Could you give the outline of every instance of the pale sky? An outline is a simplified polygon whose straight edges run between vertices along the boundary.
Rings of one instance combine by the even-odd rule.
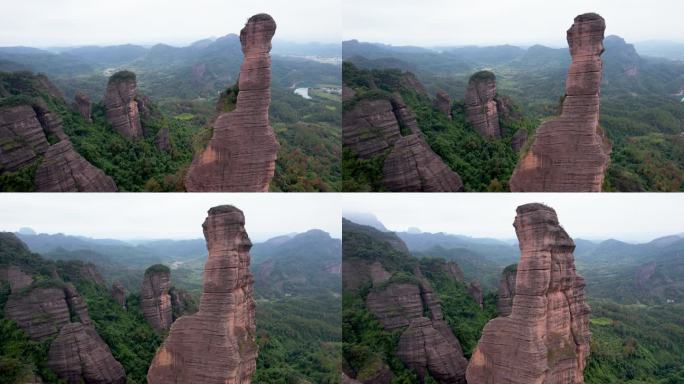
[[[277,23],[276,39],[298,42],[341,42],[341,0],[145,0],[123,0],[109,1],[87,0],[4,0],[0,12],[0,46],[12,46],[19,45],[41,47],[98,44],[149,43],[184,44],[208,37],[217,37],[232,33],[238,34],[250,16],[259,13],[269,13]]]
[[[343,38],[397,45],[432,46],[517,44],[526,45],[538,43],[554,46],[565,47],[566,30],[572,25],[574,17],[582,13],[595,12],[604,17],[607,26],[606,35],[615,34],[622,36],[629,42],[635,42],[654,39],[684,42],[684,29],[681,24],[684,11],[684,1],[675,0],[504,0],[476,1],[472,0],[343,0]]]
[[[503,239],[515,239],[513,224],[517,206],[534,202],[543,203],[555,209],[560,223],[573,238],[600,240],[612,238],[628,242],[646,242],[658,237],[684,233],[684,194],[679,193],[659,194],[646,193],[570,194],[549,193],[537,194],[513,194],[509,193],[487,194],[433,194],[429,193],[415,194],[345,194],[342,199],[342,212],[372,212],[391,231],[404,231],[414,226],[425,232],[441,232],[479,237],[489,237]]]
[[[22,227],[29,227],[40,233],[61,233],[99,238],[129,239],[180,239],[203,238],[201,226],[210,207],[225,204],[231,204],[242,210],[245,215],[247,231],[253,242],[262,241],[275,236],[314,229],[322,229],[336,238],[341,238],[340,194],[274,193],[199,193],[185,194],[147,193],[88,194],[70,193],[41,194],[29,193],[1,193],[0,198],[0,231],[16,231]]]

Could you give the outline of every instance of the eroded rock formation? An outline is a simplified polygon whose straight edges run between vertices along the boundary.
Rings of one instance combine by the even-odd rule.
[[[112,284],[111,294],[113,298],[118,304],[124,308],[126,308],[126,296],[125,289],[121,283],[120,282],[116,282]]]
[[[567,39],[572,57],[572,62],[567,75],[565,96],[562,103],[561,116],[545,122],[537,129],[532,146],[517,165],[509,182],[511,191],[518,192],[540,191],[551,192],[595,192],[601,190],[609,159],[610,145],[599,129],[599,101],[602,66],[603,39],[606,21],[600,16],[593,13],[588,13],[576,17],[572,26],[567,32]]]
[[[31,288],[27,287],[22,290],[17,291],[13,291],[7,301],[5,308],[5,313],[8,319],[15,321],[31,338],[36,340],[57,335],[62,326],[67,325],[70,321],[70,313],[63,287]]]
[[[509,316],[512,309],[513,299],[515,295],[515,291],[517,271],[517,264],[506,267],[502,273],[499,286],[497,308],[500,316]]]
[[[49,144],[46,136],[33,108],[29,105],[12,106],[0,107],[0,170],[14,172],[30,164],[47,151]]]
[[[448,94],[444,91],[440,91],[436,93],[436,97],[433,101],[433,106],[444,114],[450,119],[452,118],[451,105],[451,100]]]
[[[584,292],[585,282],[575,271],[573,252],[575,247],[574,242],[560,225],[554,210],[541,204],[528,204],[518,207],[514,225],[519,242],[521,257],[517,270],[515,294],[510,316],[494,318],[485,327],[467,369],[467,380],[469,384],[496,383],[526,384],[531,383],[583,383],[583,372],[589,351],[590,335],[588,325],[590,309],[586,303]]]
[[[117,188],[113,180],[102,171],[91,164],[76,151],[69,140],[62,140],[48,148],[42,161],[35,174],[34,186],[36,191],[43,192],[116,192]]]
[[[528,132],[524,129],[519,129],[513,136],[511,141],[511,145],[512,147],[515,152],[519,152],[524,148],[526,143],[527,143],[528,137]]]
[[[429,192],[462,191],[464,187],[460,177],[447,166],[440,157],[435,154],[421,136],[414,134],[399,138],[396,142],[392,150],[386,159],[383,168],[383,183],[390,191],[407,192]]]
[[[162,265],[155,265],[148,268],[145,273],[141,289],[141,307],[144,317],[153,328],[158,331],[168,330],[173,321],[172,310],[172,303],[169,291],[171,287],[171,277],[169,268]]]
[[[162,127],[157,133],[155,137],[155,145],[158,150],[163,151],[169,152],[171,150],[171,146],[169,134],[169,131],[167,127]]]
[[[488,138],[501,138],[501,129],[499,123],[499,118],[496,97],[496,78],[493,72],[487,71],[481,71],[472,75],[469,81],[465,96],[466,110],[466,119],[481,136]]]
[[[73,106],[74,110],[78,112],[87,122],[92,122],[92,104],[90,98],[82,92],[78,91],[75,95]]]
[[[479,281],[476,280],[471,282],[468,288],[468,293],[475,301],[480,307],[481,308],[483,308],[483,295],[481,285]]]
[[[194,158],[187,175],[185,186],[188,191],[267,191],[270,181],[274,175],[278,146],[274,132],[269,123],[268,111],[271,95],[270,85],[271,79],[271,40],[275,33],[276,22],[268,14],[258,14],[250,18],[240,34],[240,39],[244,56],[239,77],[237,100],[234,111],[222,113],[215,121],[211,140],[206,148]]]
[[[143,130],[140,118],[140,114],[138,100],[136,75],[132,72],[128,71],[120,71],[111,76],[109,80],[105,96],[103,101],[105,106],[107,120],[117,132],[127,138],[139,138],[143,137]]]
[[[387,155],[383,167],[383,183],[390,191],[421,191],[432,192],[461,191],[463,187],[460,177],[454,172],[434,153],[426,142],[419,128],[414,114],[398,95],[394,95],[391,100],[381,99],[359,101],[351,111],[343,113],[343,145],[361,159],[368,159],[378,156]]]
[[[122,384],[126,382],[125,372],[121,364],[113,357],[109,348],[100,337],[92,326],[87,326],[78,322],[65,324],[61,329],[58,336],[51,344],[48,354],[47,366],[61,378],[71,384],[87,383],[92,384]]]
[[[253,278],[249,270],[251,242],[244,228],[245,222],[243,212],[232,206],[225,205],[211,208],[203,225],[204,234],[207,242],[208,256],[204,271],[204,283],[199,310],[196,314],[182,317],[173,323],[169,335],[154,357],[147,376],[149,383],[195,383],[248,384],[256,368],[257,346],[255,342],[255,304],[253,298]]]

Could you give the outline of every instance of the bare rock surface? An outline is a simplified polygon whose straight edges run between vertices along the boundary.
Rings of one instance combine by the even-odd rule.
[[[500,316],[504,317],[510,315],[512,308],[515,293],[517,270],[517,264],[506,267],[503,271],[500,279],[500,283],[498,291],[498,295],[497,308]]]
[[[590,335],[588,326],[590,309],[586,303],[584,292],[585,283],[583,278],[576,274],[573,253],[575,246],[572,240],[560,225],[554,210],[544,205],[534,203],[518,207],[514,225],[520,246],[521,258],[517,268],[516,289],[510,316],[494,318],[485,327],[467,369],[467,380],[469,384],[494,383],[526,384],[531,383],[583,383],[583,372],[589,352]]]
[[[141,307],[144,317],[153,328],[158,331],[164,331],[169,329],[173,321],[172,310],[172,303],[169,291],[171,287],[171,277],[169,269],[161,265],[157,265],[151,267],[146,270],[142,284],[141,291]]]
[[[208,257],[204,271],[204,283],[199,310],[196,314],[182,317],[174,322],[167,338],[154,357],[147,376],[149,383],[196,383],[249,384],[256,368],[257,346],[255,340],[255,304],[253,298],[253,278],[249,270],[251,242],[244,228],[245,220],[242,211],[232,206],[225,205],[211,208],[203,226],[208,252]]]
[[[524,129],[519,129],[514,135],[512,138],[511,145],[514,151],[519,152],[524,148],[526,143],[527,143],[528,137],[528,132]]]
[[[169,152],[171,150],[171,146],[168,127],[162,127],[157,133],[155,137],[155,145],[158,150],[163,151]]]
[[[357,156],[362,159],[369,159],[375,156],[380,155],[392,148],[394,144],[401,136],[400,128],[390,100],[380,99],[374,100],[362,100],[357,103],[353,109],[343,114],[343,143],[344,147],[349,149]]]
[[[49,147],[42,162],[36,171],[34,183],[36,191],[43,192],[116,192],[117,188],[113,180],[102,171],[91,164],[76,151],[69,140],[63,140]]]
[[[466,119],[480,135],[486,138],[499,138],[502,136],[499,121],[498,109],[496,97],[497,93],[496,88],[496,77],[491,71],[480,71],[471,76],[465,95],[466,111]]]
[[[126,308],[126,294],[125,289],[121,283],[120,282],[116,282],[112,284],[111,294],[113,298],[118,304],[124,308]]]
[[[483,294],[480,282],[476,280],[471,282],[468,288],[468,293],[475,301],[480,307],[481,308],[483,308]]]
[[[5,313],[8,319],[15,321],[32,339],[37,340],[57,335],[62,326],[70,322],[70,317],[69,308],[66,299],[64,289],[60,287],[37,288],[32,288],[26,287],[23,291],[11,294],[5,306]]]
[[[143,137],[143,132],[137,98],[137,85],[136,76],[133,72],[125,71],[120,71],[111,76],[109,80],[105,96],[103,101],[105,106],[107,120],[115,130],[125,137],[130,139]]]
[[[125,372],[121,364],[114,359],[109,348],[92,327],[78,322],[63,325],[57,337],[51,344],[48,354],[47,366],[61,378],[71,384],[87,383],[92,384],[122,384],[126,382]]]
[[[10,285],[10,291],[13,293],[18,293],[22,289],[29,286],[33,283],[33,278],[32,278],[21,270],[21,268],[14,266],[9,266],[6,270],[6,276],[8,281]]]
[[[462,191],[464,187],[459,175],[450,169],[439,156],[434,153],[421,135],[413,134],[403,137],[396,141],[394,147],[385,161],[383,168],[383,182],[389,190],[401,192],[449,192]]]
[[[40,122],[33,108],[29,105],[19,105],[17,106],[10,106],[0,107],[0,170],[9,171],[14,172],[30,164],[36,160],[47,151],[49,144]]]
[[[576,17],[572,26],[567,32],[567,39],[572,57],[572,61],[567,75],[565,96],[560,117],[545,122],[537,129],[532,146],[517,165],[510,180],[510,189],[514,192],[596,192],[601,190],[609,159],[610,145],[599,129],[599,106],[602,65],[603,41],[606,21],[600,16],[593,13],[587,13]]]
[[[258,14],[250,18],[240,34],[240,39],[244,56],[239,77],[239,90],[234,111],[221,114],[214,123],[213,135],[207,147],[194,158],[187,175],[185,186],[188,191],[268,191],[269,183],[274,175],[278,146],[274,131],[270,125],[268,112],[271,96],[270,84],[271,80],[271,40],[276,30],[276,22],[268,14]]]
[[[450,119],[452,118],[451,107],[451,100],[448,94],[444,91],[440,91],[436,93],[436,97],[433,101],[433,106],[444,114]]]
[[[75,95],[73,106],[74,110],[76,110],[87,122],[92,122],[92,105],[91,101],[89,97],[83,93],[78,90]]]

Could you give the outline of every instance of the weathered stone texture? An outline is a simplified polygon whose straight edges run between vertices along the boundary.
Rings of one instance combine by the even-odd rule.
[[[144,317],[153,328],[158,331],[164,331],[169,329],[173,321],[171,296],[168,294],[171,287],[171,279],[169,271],[152,271],[148,269],[145,273],[141,289],[141,307]]]
[[[493,73],[486,71],[481,71],[471,76],[465,95],[466,111],[466,119],[480,135],[486,138],[499,138],[502,136],[499,121],[498,108],[496,98],[497,93],[496,88],[496,79]]]

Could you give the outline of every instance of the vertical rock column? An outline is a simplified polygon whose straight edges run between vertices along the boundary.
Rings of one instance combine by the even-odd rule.
[[[143,129],[141,124],[137,98],[137,83],[136,76],[133,72],[127,71],[120,71],[111,76],[109,80],[105,96],[103,101],[105,106],[107,120],[113,127],[118,132],[125,137],[130,139],[143,137]]]
[[[515,294],[510,316],[494,318],[486,325],[468,366],[466,376],[468,384],[495,383],[528,384],[533,383],[583,383],[583,372],[589,351],[590,334],[588,324],[590,310],[584,296],[584,279],[576,273],[573,254],[575,244],[560,225],[554,210],[541,204],[527,204],[517,208],[517,214],[514,224],[521,249],[521,258],[517,268]]]
[[[268,14],[258,14],[250,18],[240,34],[240,38],[244,59],[240,70],[236,108],[232,111],[221,114],[214,123],[213,135],[207,147],[194,158],[187,175],[185,186],[188,191],[268,191],[269,183],[274,175],[278,146],[273,129],[269,124],[268,110],[271,96],[270,84],[271,80],[271,60],[270,56],[271,40],[275,33],[276,23]]]
[[[470,77],[465,96],[466,110],[466,119],[482,137],[489,138],[502,138],[499,122],[498,107],[496,99],[496,78],[493,72],[487,71],[479,71]]]
[[[562,105],[562,112],[560,117],[545,122],[537,129],[533,143],[529,150],[519,162],[510,180],[510,190],[516,192],[542,191],[547,192],[596,192],[601,190],[609,159],[610,145],[599,129],[599,105],[602,64],[603,42],[605,27],[605,19],[594,13],[588,13],[576,17],[572,26],[567,32],[567,39],[572,57],[572,62],[567,75],[565,96]]]
[[[244,228],[244,214],[233,206],[226,205],[211,208],[203,226],[208,252],[208,257],[204,271],[204,282],[199,311],[193,315],[181,317],[173,323],[168,337],[153,359],[147,377],[149,383],[169,383],[248,384],[256,368],[257,346],[255,342],[255,306],[253,298],[253,278],[249,270],[251,242]]]

